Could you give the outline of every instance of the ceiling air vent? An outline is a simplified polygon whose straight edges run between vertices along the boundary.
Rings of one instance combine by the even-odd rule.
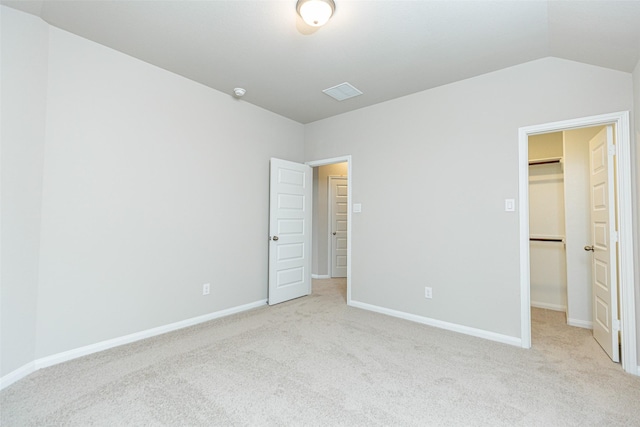
[[[346,82],[324,90],[323,91],[324,93],[330,96],[339,101],[341,101],[357,96],[364,94],[359,90],[350,84]]]

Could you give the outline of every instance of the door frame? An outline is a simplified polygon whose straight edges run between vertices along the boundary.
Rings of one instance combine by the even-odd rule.
[[[528,138],[532,135],[603,125],[613,125],[615,129],[614,142],[616,146],[616,167],[615,176],[617,192],[616,217],[618,224],[618,258],[619,272],[620,332],[622,341],[621,358],[623,371],[639,376],[637,362],[635,300],[634,280],[633,185],[631,165],[630,120],[629,111],[618,112],[536,125],[519,128],[519,182],[520,264],[521,320],[521,344],[523,348],[531,348],[530,276],[529,229],[529,203]]]
[[[327,203],[328,205],[328,231],[331,232],[333,225],[333,211],[332,184],[332,180],[335,179],[347,180],[348,184],[348,177],[335,175],[330,175],[332,176],[328,176],[328,189],[327,193],[328,199]],[[334,254],[333,247],[333,240],[330,236],[331,241],[328,245],[328,264],[327,266],[330,277],[333,277],[333,258]],[[349,221],[349,215],[346,220]]]
[[[305,162],[305,164],[313,168],[333,164],[347,162],[347,183],[348,189],[347,236],[347,299],[347,305],[351,305],[351,276],[352,254],[352,208],[353,204],[352,199],[352,155],[346,155],[337,157],[310,161]]]

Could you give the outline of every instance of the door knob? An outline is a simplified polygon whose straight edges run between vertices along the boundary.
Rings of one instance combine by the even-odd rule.
[[[336,232],[331,233],[335,236],[336,234]]]
[[[594,246],[592,245],[590,246],[584,246],[584,250],[586,251],[590,251],[594,252]]]
[[[279,237],[277,236],[273,236],[272,239],[274,241],[278,241],[279,239]]]

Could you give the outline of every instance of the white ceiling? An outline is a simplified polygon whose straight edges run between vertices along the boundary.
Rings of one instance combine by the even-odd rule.
[[[317,30],[305,25],[295,12],[296,0],[140,1],[116,0],[109,1],[81,0],[12,1],[2,0],[4,4],[39,16],[50,24],[184,76],[232,96],[235,86],[247,89],[244,100],[304,124],[380,102],[547,56],[554,56],[624,71],[631,72],[640,58],[640,0],[622,1],[483,1],[401,1],[397,0],[359,1],[336,0],[336,13],[327,25]],[[365,93],[360,96],[339,102],[322,93],[324,89],[346,81]]]

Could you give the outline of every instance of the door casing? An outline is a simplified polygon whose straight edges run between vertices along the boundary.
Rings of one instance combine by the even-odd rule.
[[[620,329],[622,343],[621,360],[623,369],[630,374],[639,375],[637,362],[635,300],[634,283],[633,186],[631,164],[630,124],[629,111],[613,113],[523,127],[519,129],[519,193],[520,251],[521,331],[521,344],[523,348],[531,348],[530,281],[529,227],[529,209],[528,138],[532,135],[600,125],[613,125],[615,129],[616,160],[617,204],[616,214],[618,226],[619,248],[618,259],[619,271]]]

